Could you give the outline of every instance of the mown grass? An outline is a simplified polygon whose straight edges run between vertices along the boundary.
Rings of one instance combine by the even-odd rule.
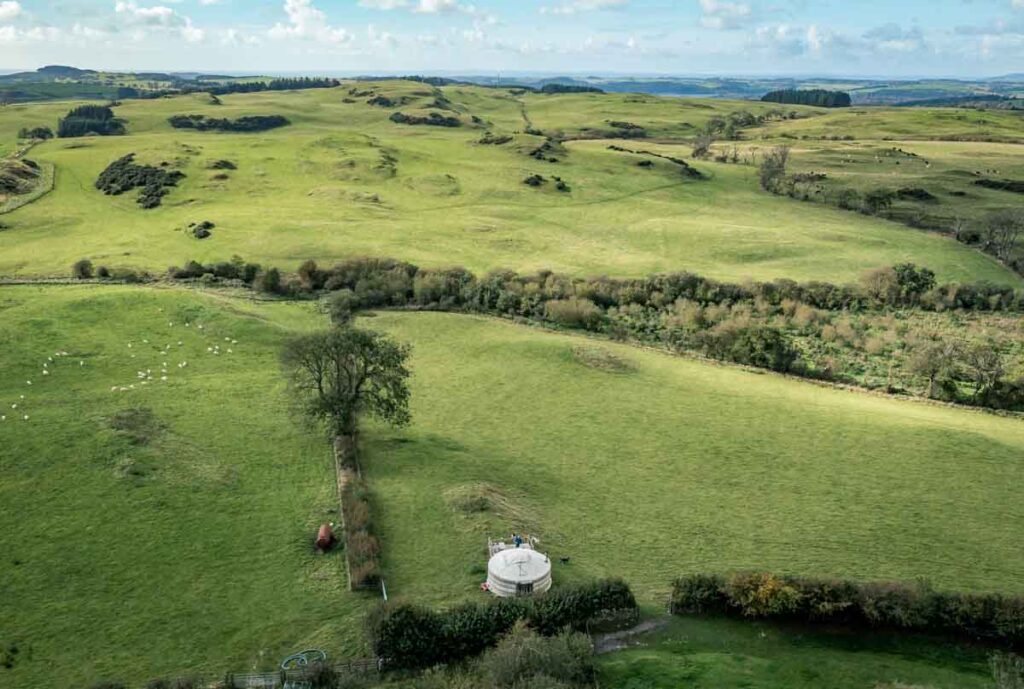
[[[863,635],[783,627],[755,622],[674,618],[662,630],[630,640],[634,647],[600,658],[600,685],[625,689],[718,689],[724,687],[743,687],[749,689],[873,689],[909,689],[913,688],[950,689],[986,688],[992,686],[985,653],[982,649],[936,643],[922,638],[883,634]]]
[[[776,278],[854,280],[867,269],[909,260],[932,267],[943,280],[988,280],[1019,285],[1019,279],[979,253],[936,236],[908,231],[896,224],[776,198],[758,191],[752,171],[710,163],[697,165],[711,177],[705,182],[686,181],[672,164],[659,160],[651,170],[637,167],[638,158],[607,150],[607,142],[575,142],[557,164],[528,156],[544,137],[521,134],[502,147],[477,143],[488,128],[501,135],[524,130],[524,116],[551,133],[571,124],[607,128],[606,120],[629,121],[661,134],[684,140],[711,117],[739,108],[757,110],[762,104],[700,102],[617,95],[515,96],[506,91],[463,86],[439,90],[406,81],[355,85],[357,89],[409,100],[408,105],[390,109],[368,105],[368,96],[351,97],[350,88],[224,96],[216,106],[203,94],[148,101],[126,101],[115,111],[128,122],[128,136],[49,141],[33,150],[32,158],[57,164],[56,189],[41,200],[3,217],[9,228],[0,234],[0,275],[64,274],[75,260],[159,271],[188,259],[223,260],[233,255],[290,269],[308,257],[324,262],[360,255],[393,256],[429,266],[463,265],[479,273],[500,267],[525,271],[548,269],[581,275],[636,275],[686,269],[729,280]],[[96,177],[112,160],[134,151],[146,163],[171,163],[188,176],[154,211],[140,210],[132,194],[108,198],[93,187]],[[173,130],[165,120],[174,113],[233,118],[253,114],[283,114],[293,126],[253,135]],[[456,129],[395,124],[387,118],[396,110],[418,112],[440,93],[467,126]],[[19,127],[55,122],[63,103],[10,107],[0,114],[0,137],[8,142]],[[572,192],[529,188],[522,180],[535,173],[565,178]],[[186,232],[187,223],[206,220],[218,225],[211,238],[199,241]],[[239,165],[223,179],[209,164],[224,158]],[[669,146],[676,154],[688,155],[687,146]],[[474,114],[485,124],[470,123]]]
[[[21,649],[13,669],[0,669],[0,685],[13,688],[85,686],[103,677],[139,683],[158,676],[271,669],[287,654],[308,647],[323,647],[335,658],[365,655],[360,621],[370,601],[348,593],[342,554],[315,556],[311,544],[319,523],[338,519],[329,445],[323,437],[296,424],[289,411],[277,363],[280,345],[289,332],[320,322],[312,311],[295,306],[258,306],[181,291],[120,288],[7,288],[0,290],[0,430],[0,642]],[[143,386],[137,371],[153,370],[153,380]],[[166,360],[169,380],[160,381]]]

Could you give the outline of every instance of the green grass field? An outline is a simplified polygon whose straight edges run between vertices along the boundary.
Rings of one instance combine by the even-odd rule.
[[[319,322],[310,311],[293,305],[253,307],[243,300],[226,300],[179,291],[26,287],[0,289],[0,502],[0,641],[22,649],[14,669],[0,669],[0,685],[14,688],[83,686],[104,677],[140,682],[161,675],[270,668],[286,654],[312,645],[328,648],[334,657],[365,654],[360,621],[369,601],[349,595],[342,556],[314,557],[310,544],[316,527],[338,509],[327,440],[297,425],[288,410],[276,361],[281,340],[290,332]],[[139,370],[154,372],[147,386],[138,376]],[[166,360],[168,381],[160,381]]]
[[[383,313],[362,322],[414,346],[414,424],[401,432],[370,426],[364,435],[365,461],[391,594],[437,604],[478,597],[486,538],[516,529],[537,533],[551,555],[572,557],[554,573],[560,583],[597,576],[624,576],[649,606],[661,606],[672,577],[683,572],[751,567],[867,578],[929,578],[939,587],[1022,592],[1021,556],[1013,545],[1024,519],[1015,499],[1024,431],[1017,420],[820,388],[813,385],[470,316]],[[347,594],[341,555],[318,559],[309,551],[313,528],[330,515],[335,498],[326,441],[294,420],[284,393],[276,352],[285,336],[323,323],[311,304],[257,303],[221,292],[121,287],[10,287],[0,290],[2,313],[0,459],[1,640],[29,650],[3,678],[15,687],[60,687],[109,675],[132,681],[187,671],[268,669],[288,651],[315,644],[337,657],[365,653],[360,620],[373,599]],[[458,510],[461,497],[487,496],[494,508],[471,515]],[[730,632],[721,641],[740,654],[743,643]],[[138,371],[154,373],[145,386]]]
[[[712,178],[702,182],[684,180],[671,162],[659,161],[650,169],[638,168],[639,157],[607,150],[608,142],[571,142],[557,164],[527,156],[544,138],[521,134],[502,146],[477,144],[487,126],[498,135],[524,129],[523,110],[534,125],[559,132],[571,121],[607,128],[606,120],[629,120],[659,133],[659,123],[690,123],[661,134],[685,137],[712,116],[742,107],[757,110],[763,104],[685,101],[619,95],[515,96],[499,90],[455,86],[436,92],[420,83],[391,82],[357,86],[410,102],[392,109],[367,105],[368,96],[350,97],[348,88],[226,96],[215,106],[205,94],[125,103],[116,112],[128,122],[129,136],[54,140],[34,148],[31,157],[57,165],[56,190],[2,218],[7,228],[0,233],[0,274],[24,276],[66,274],[73,262],[85,256],[97,263],[160,271],[189,259],[226,260],[233,255],[290,269],[308,257],[324,262],[360,255],[391,256],[430,266],[462,265],[480,273],[495,268],[629,276],[684,269],[728,280],[786,278],[854,281],[864,270],[910,260],[932,267],[942,280],[979,280],[1018,284],[1021,280],[981,254],[936,235],[909,231],[897,224],[797,203],[759,192],[752,170],[711,163],[697,165]],[[147,163],[169,162],[188,176],[156,210],[142,211],[131,194],[108,198],[93,187],[97,175],[113,160],[132,151]],[[228,118],[254,114],[284,114],[294,125],[263,134],[242,135],[173,130],[166,117],[184,112]],[[394,124],[387,117],[394,111],[417,113],[441,92],[467,126],[455,129]],[[54,122],[65,104],[7,107],[0,115],[0,137],[9,147],[18,128]],[[522,180],[534,173],[564,178],[572,192],[528,188]],[[206,220],[218,225],[212,237],[199,242],[186,232],[187,223]],[[224,158],[240,167],[222,180],[209,164]],[[687,146],[662,146],[675,155],[689,156]],[[627,142],[633,148],[654,148],[650,142]]]
[[[391,588],[405,595],[442,600],[456,591],[474,592],[482,578],[470,568],[481,563],[486,537],[519,528],[537,532],[553,555],[572,557],[570,565],[556,569],[557,579],[622,575],[647,600],[665,601],[670,581],[680,573],[758,568],[806,574],[891,579],[929,578],[937,587],[1024,592],[1020,552],[1011,545],[1024,520],[1014,496],[1023,467],[1024,427],[1016,420],[823,388],[807,383],[535,330],[483,318],[437,314],[382,314],[364,323],[414,345],[414,427],[401,433],[375,432],[367,438],[367,470],[379,504]],[[480,483],[496,493],[508,514],[463,515],[450,506],[450,498]],[[631,372],[617,373],[592,365],[590,352],[573,353],[579,346],[609,353]]]

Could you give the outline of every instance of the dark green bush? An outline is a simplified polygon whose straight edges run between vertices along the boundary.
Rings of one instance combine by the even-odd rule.
[[[168,120],[172,127],[182,129],[194,129],[200,131],[209,131],[213,130],[231,132],[249,133],[265,131],[289,125],[290,121],[286,117],[278,115],[258,116],[246,116],[233,120],[225,118],[208,118],[202,115],[174,115]]]
[[[610,611],[637,609],[636,601],[628,586],[620,580],[607,580],[555,589],[539,596],[517,599],[496,599],[480,604],[469,603],[446,611],[437,612],[411,604],[394,604],[382,606],[369,618],[369,633],[374,652],[392,667],[410,669],[424,668],[443,663],[452,663],[477,655],[487,648],[493,646],[519,622],[523,621],[533,630],[546,636],[552,636],[567,629],[582,631],[592,619]]]
[[[72,276],[76,279],[91,279],[94,275],[93,262],[88,259],[82,259],[73,264],[72,269]]]
[[[145,210],[160,206],[162,199],[185,175],[179,171],[147,165],[139,165],[134,162],[135,154],[131,153],[113,162],[101,173],[95,184],[96,188],[108,195],[119,195],[137,188],[142,189],[137,201]]]

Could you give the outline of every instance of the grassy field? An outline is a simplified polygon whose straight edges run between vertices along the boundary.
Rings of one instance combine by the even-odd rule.
[[[828,111],[824,115],[814,118],[769,123],[751,134],[773,137],[791,136],[797,138],[838,137],[849,136],[859,140],[947,140],[1002,141],[1024,143],[1024,115],[1019,111],[976,110],[948,108],[915,108],[855,107]]]
[[[365,461],[392,594],[438,604],[479,596],[486,538],[518,529],[539,535],[547,552],[571,561],[555,567],[557,582],[616,575],[629,579],[646,605],[661,606],[672,577],[684,572],[752,567],[868,578],[928,578],[941,587],[1024,592],[1021,553],[1014,545],[1024,518],[1015,498],[1024,433],[1020,421],[825,389],[804,383],[469,316],[383,313],[362,322],[414,345],[414,425],[400,432],[370,426],[364,436]],[[308,545],[315,525],[330,518],[335,497],[326,442],[295,422],[284,395],[276,354],[284,336],[323,323],[311,304],[256,303],[219,292],[119,287],[11,287],[0,289],[0,414],[0,589],[0,641],[26,650],[2,679],[12,687],[63,687],[108,675],[134,681],[178,672],[267,669],[290,650],[319,645],[336,657],[365,653],[360,620],[373,599],[347,594],[341,557],[316,558]],[[482,512],[463,512],[467,498],[483,497],[492,507]],[[744,647],[730,631],[721,643]]]
[[[382,314],[364,323],[414,344],[414,427],[400,433],[376,432],[367,438],[367,468],[379,504],[390,587],[404,595],[439,600],[478,588],[486,536],[522,529],[538,533],[553,556],[571,556],[570,565],[556,567],[556,579],[623,575],[646,600],[663,601],[672,577],[684,572],[761,568],[814,575],[907,579],[926,577],[940,587],[1024,592],[1020,551],[1011,545],[1024,522],[1013,488],[1023,476],[1024,425],[1017,420],[828,389],[806,383],[524,328],[481,318],[435,314]],[[466,515],[457,509],[462,494],[493,494],[497,512]]]
[[[285,401],[277,361],[280,340],[291,331],[319,322],[312,312],[292,305],[255,307],[242,300],[228,302],[178,291],[29,287],[0,289],[0,554],[0,645],[15,644],[22,650],[13,670],[0,669],[0,685],[13,688],[83,686],[105,676],[136,682],[196,670],[218,675],[229,669],[270,668],[288,653],[311,646],[327,648],[333,657],[364,654],[360,623],[369,601],[348,594],[342,555],[315,557],[310,544],[316,528],[337,506],[327,442],[294,423]],[[139,370],[154,372],[147,385],[138,376]]]
[[[600,685],[620,689],[717,689],[721,687],[743,687],[747,689],[908,689],[915,686],[936,689],[986,689],[992,686],[984,651],[934,643],[927,640],[881,634],[863,636],[793,629],[760,623],[674,618],[663,630],[635,639],[636,647],[601,657]]]
[[[521,133],[527,120],[549,132],[566,130],[569,123],[604,128],[617,119],[648,127],[652,135],[686,137],[712,117],[740,108],[757,110],[762,104],[688,101],[624,95],[516,96],[506,91],[467,87],[438,90],[408,81],[336,89],[226,96],[215,106],[205,94],[125,103],[116,110],[127,122],[129,136],[50,141],[33,150],[32,157],[57,165],[56,191],[2,218],[7,228],[0,233],[0,275],[65,274],[73,262],[86,256],[98,264],[161,270],[189,259],[224,260],[234,255],[291,269],[307,257],[326,262],[356,255],[393,256],[429,266],[460,264],[479,272],[501,267],[526,271],[546,268],[576,274],[635,275],[685,269],[728,280],[776,278],[854,280],[867,269],[909,260],[932,267],[942,280],[989,280],[1020,285],[1020,280],[986,257],[942,237],[910,231],[896,224],[776,198],[758,191],[752,170],[711,163],[697,165],[710,180],[686,181],[671,162],[658,160],[652,168],[638,168],[639,157],[607,150],[608,142],[576,142],[563,147],[555,164],[528,156],[545,138]],[[97,176],[112,160],[134,151],[144,163],[169,163],[188,175],[157,210],[143,211],[130,194],[109,198],[92,187]],[[171,129],[166,117],[184,112],[227,118],[255,114],[283,114],[294,122],[289,128],[252,135],[208,133]],[[6,107],[0,114],[0,140],[9,147],[18,128],[54,122],[65,104]],[[422,113],[439,96],[467,126],[453,129],[395,124],[388,119],[392,112]],[[572,192],[529,188],[522,181],[533,173],[564,178]],[[187,223],[206,220],[218,225],[211,238],[199,241],[186,232]],[[485,131],[515,136],[505,145],[478,144]],[[372,94],[406,103],[391,109],[367,104]],[[225,178],[209,165],[224,158],[239,167]],[[663,146],[676,155],[688,156],[687,146]],[[630,148],[649,148],[655,144],[629,141]]]

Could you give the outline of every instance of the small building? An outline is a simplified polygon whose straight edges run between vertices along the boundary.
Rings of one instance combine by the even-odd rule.
[[[498,597],[509,597],[522,596],[545,592],[552,587],[552,566],[549,558],[536,550],[529,544],[524,543],[518,546],[492,542],[489,549],[492,554],[488,566],[487,589]]]

